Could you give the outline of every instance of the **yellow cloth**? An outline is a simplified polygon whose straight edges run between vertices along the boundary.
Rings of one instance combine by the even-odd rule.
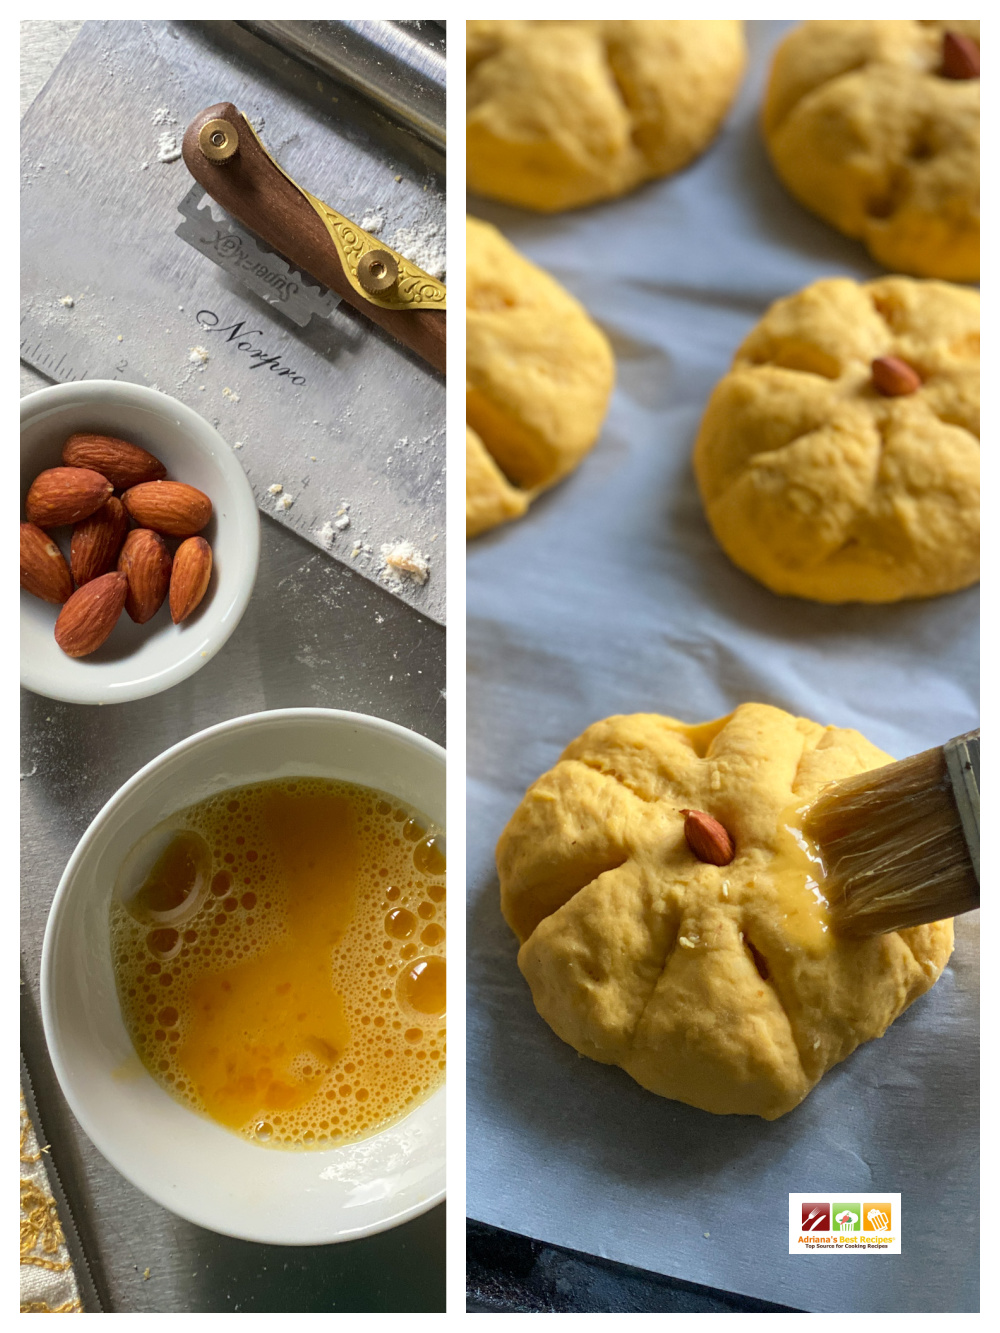
[[[22,1093],[20,1103],[20,1313],[83,1313],[83,1307],[45,1166],[47,1147],[40,1147]]]

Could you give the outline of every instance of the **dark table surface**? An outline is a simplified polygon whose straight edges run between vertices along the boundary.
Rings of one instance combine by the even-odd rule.
[[[561,1313],[723,1313],[730,1312],[775,1313],[796,1312],[787,1307],[705,1287],[554,1246],[471,1220],[467,1222],[467,1311],[477,1313]]]

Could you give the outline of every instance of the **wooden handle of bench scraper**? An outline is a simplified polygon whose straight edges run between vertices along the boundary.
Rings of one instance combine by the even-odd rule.
[[[200,112],[186,129],[182,147],[184,161],[195,180],[228,212],[294,264],[307,271],[441,373],[445,370],[446,327],[445,286],[296,184],[270,156],[247,121],[232,103],[219,103]]]

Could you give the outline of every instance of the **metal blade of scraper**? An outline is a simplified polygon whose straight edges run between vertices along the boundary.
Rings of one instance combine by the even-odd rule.
[[[299,269],[294,268],[220,208],[212,208],[210,198],[201,186],[194,185],[178,206],[183,219],[176,229],[176,234],[275,309],[301,327],[306,327],[314,315],[325,319],[340,303],[342,298]]]

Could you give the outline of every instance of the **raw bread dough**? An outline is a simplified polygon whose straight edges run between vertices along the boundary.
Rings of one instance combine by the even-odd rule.
[[[862,240],[874,258],[891,270],[972,283],[979,279],[979,191],[980,79],[955,79],[942,76],[943,41],[946,29],[979,43],[979,21],[832,20],[807,22],[787,36],[775,54],[762,120],[768,149],[780,178],[801,203],[849,236]]]
[[[561,211],[624,194],[647,180],[678,171],[708,146],[733,100],[747,60],[742,22],[730,20],[474,20],[467,22],[467,168],[469,188],[486,196],[544,212]]]
[[[860,1043],[877,1037],[938,978],[953,948],[952,922],[945,921],[867,940],[841,940],[825,929],[825,911],[807,884],[812,868],[785,825],[827,783],[890,761],[856,731],[826,727],[766,705],[744,704],[728,717],[693,727],[660,715],[617,716],[596,723],[566,749],[558,764],[530,787],[496,848],[503,913],[522,944],[517,958],[539,1013],[563,1041],[595,1060],[620,1066],[650,1091],[720,1114],[753,1114],[772,1120],[795,1108],[831,1067],[846,1058]],[[696,860],[684,839],[682,807],[703,810],[721,822],[735,840],[736,858],[723,868]]]
[[[712,393],[695,446],[694,467],[706,513],[716,537],[732,560],[775,592],[827,602],[884,602],[947,593],[974,583],[979,575],[979,298],[977,292],[944,283],[893,277],[861,285],[847,279],[826,279],[774,304],[736,352],[733,367]],[[889,356],[902,359],[918,371],[923,385],[909,396],[883,397],[872,384],[872,360]]]
[[[524,257],[491,225],[467,218],[467,426],[467,535],[472,535],[524,512],[533,497],[571,471],[596,442],[614,382],[614,362],[609,343],[581,305],[555,280]]]
[[[526,493],[512,486],[500,470],[476,433],[467,425],[466,479],[467,501],[467,537],[471,537],[501,523],[520,516],[526,511],[529,502]]]

